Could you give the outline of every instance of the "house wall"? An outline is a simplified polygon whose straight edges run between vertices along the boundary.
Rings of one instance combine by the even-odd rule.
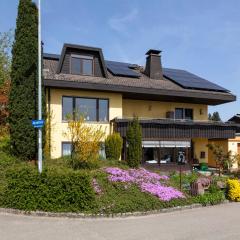
[[[194,146],[194,158],[199,160],[199,163],[208,163],[208,150],[207,146],[208,142],[208,139],[198,138],[194,138],[196,139],[192,139]],[[201,152],[205,152],[205,157],[203,158],[201,158]]]
[[[222,146],[223,149],[226,154],[229,150],[228,149],[228,140],[226,139],[222,139],[224,140],[211,140],[210,139],[209,144],[212,144]],[[212,167],[216,167],[216,165],[215,158],[212,151],[210,150],[208,151],[209,153],[208,165]]]
[[[209,141],[209,143],[214,143],[212,144],[218,145],[222,147],[225,153],[229,152],[230,150],[232,155],[239,154],[240,154],[240,137],[237,137],[233,139],[219,140]],[[211,150],[209,150],[209,166],[215,167],[216,165],[215,161],[214,156]],[[237,162],[234,162],[232,168],[234,169],[238,168],[238,166]]]
[[[110,120],[116,117],[122,117],[122,94],[112,93],[99,92],[89,91],[71,90],[63,89],[50,89],[50,112],[52,116],[51,119],[51,158],[57,158],[61,157],[62,151],[62,142],[71,140],[66,136],[67,130],[67,123],[62,121],[62,96],[90,97],[101,98],[109,98],[109,120]],[[105,123],[91,122],[91,126],[99,127],[101,126],[107,136],[110,132],[110,123]]]
[[[166,118],[166,112],[175,110],[175,108],[192,108],[193,110],[194,120],[207,120],[208,118],[208,107],[207,105],[199,104],[181,103],[167,102],[151,101],[141,100],[123,99],[123,117],[133,117],[134,115],[139,117],[148,118]]]
[[[233,155],[238,154],[240,154],[240,136],[237,136],[233,139],[229,139],[228,142],[228,150],[231,151],[231,152]],[[238,164],[236,161],[233,165],[234,170],[235,169],[238,168]]]
[[[62,142],[69,141],[69,136],[66,135],[67,131],[67,123],[62,121],[62,96],[90,97],[101,98],[109,98],[109,121],[117,117],[132,117],[134,114],[140,117],[153,118],[166,118],[166,111],[174,111],[175,108],[193,108],[194,120],[207,120],[208,114],[208,108],[206,105],[183,103],[169,103],[153,101],[122,99],[122,95],[118,93],[112,93],[92,91],[87,91],[64,89],[50,89],[50,99],[47,95],[47,100],[50,100],[51,124],[51,157],[56,158],[61,157],[62,151]],[[198,159],[201,162],[208,162],[212,167],[215,162],[211,152],[208,152],[207,143],[208,145],[208,139],[196,138],[192,140],[194,144],[194,157]],[[237,142],[231,141],[217,141],[226,148],[226,151],[231,148],[233,152],[236,151]],[[91,125],[95,127],[101,127],[105,131],[106,137],[110,132],[110,123],[105,123],[91,122]],[[205,158],[201,158],[201,152],[205,152]],[[240,136],[239,138],[239,144],[240,142]]]

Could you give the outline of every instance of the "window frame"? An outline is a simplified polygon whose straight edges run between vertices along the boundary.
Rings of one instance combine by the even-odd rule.
[[[77,75],[90,76],[94,76],[94,70],[95,72],[94,65],[94,56],[83,55],[79,54],[70,54],[70,59],[69,63],[70,67],[70,74]],[[91,60],[92,62],[92,74],[84,74],[83,71],[83,60]],[[76,58],[80,59],[80,72],[79,74],[73,73],[72,72],[72,58]]]
[[[72,114],[73,116],[73,120],[77,119],[75,117],[76,101],[77,97],[79,99],[92,99],[96,100],[96,121],[85,121],[89,123],[89,122],[96,123],[94,122],[101,123],[109,123],[110,115],[110,108],[109,110],[110,103],[110,99],[108,98],[97,98],[93,97],[75,96],[69,96],[63,95],[62,98],[62,122],[67,122],[67,120],[64,120],[63,109],[63,99],[66,98],[72,98],[73,102],[72,100],[73,107],[72,105],[73,112]],[[107,100],[107,121],[99,121],[99,100]]]
[[[179,108],[175,108],[174,115],[174,119],[177,120],[184,120],[193,121],[194,119],[194,109],[192,108],[183,108],[177,107]],[[176,111],[177,109],[181,109],[182,111],[183,118],[176,118]],[[191,110],[192,112],[192,119],[190,119],[186,118],[186,110]]]

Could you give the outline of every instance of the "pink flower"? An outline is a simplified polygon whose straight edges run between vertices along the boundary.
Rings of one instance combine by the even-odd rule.
[[[125,170],[115,167],[108,167],[110,168],[105,168],[105,172],[109,173],[108,179],[109,181],[114,182],[119,182],[131,184],[136,184],[140,188],[142,192],[147,192],[157,197],[161,200],[164,201],[168,201],[175,198],[184,198],[184,194],[177,190],[172,187],[164,186],[164,184],[160,181],[164,181],[169,179],[169,177],[164,175],[162,176],[156,173],[150,172],[143,168],[137,169],[133,169]]]

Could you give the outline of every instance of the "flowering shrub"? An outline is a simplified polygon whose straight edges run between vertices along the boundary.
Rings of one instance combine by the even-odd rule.
[[[229,199],[233,201],[237,201],[240,202],[240,184],[239,180],[235,179],[229,179],[227,180],[228,190],[228,195]]]
[[[172,199],[180,198],[184,198],[184,194],[177,190],[172,187],[164,186],[164,183],[161,181],[169,180],[168,176],[162,176],[155,173],[151,172],[148,171],[143,168],[137,169],[124,170],[119,168],[114,167],[112,168],[106,168],[105,171],[109,174],[108,179],[109,181],[114,182],[119,182],[131,184],[135,184],[139,187],[142,192],[146,192],[159,198],[160,200],[165,201],[169,201]]]

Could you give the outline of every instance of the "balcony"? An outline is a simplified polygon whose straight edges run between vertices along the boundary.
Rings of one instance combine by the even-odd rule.
[[[142,138],[147,140],[150,139],[189,139],[196,138],[219,139],[226,139],[235,137],[236,132],[240,130],[240,124],[236,124],[231,122],[220,122],[210,121],[188,120],[184,120],[161,118],[157,119],[139,118],[140,125],[142,126]],[[126,134],[129,122],[131,122],[133,118],[116,118],[111,121],[114,131],[119,132],[122,137],[126,137]]]

